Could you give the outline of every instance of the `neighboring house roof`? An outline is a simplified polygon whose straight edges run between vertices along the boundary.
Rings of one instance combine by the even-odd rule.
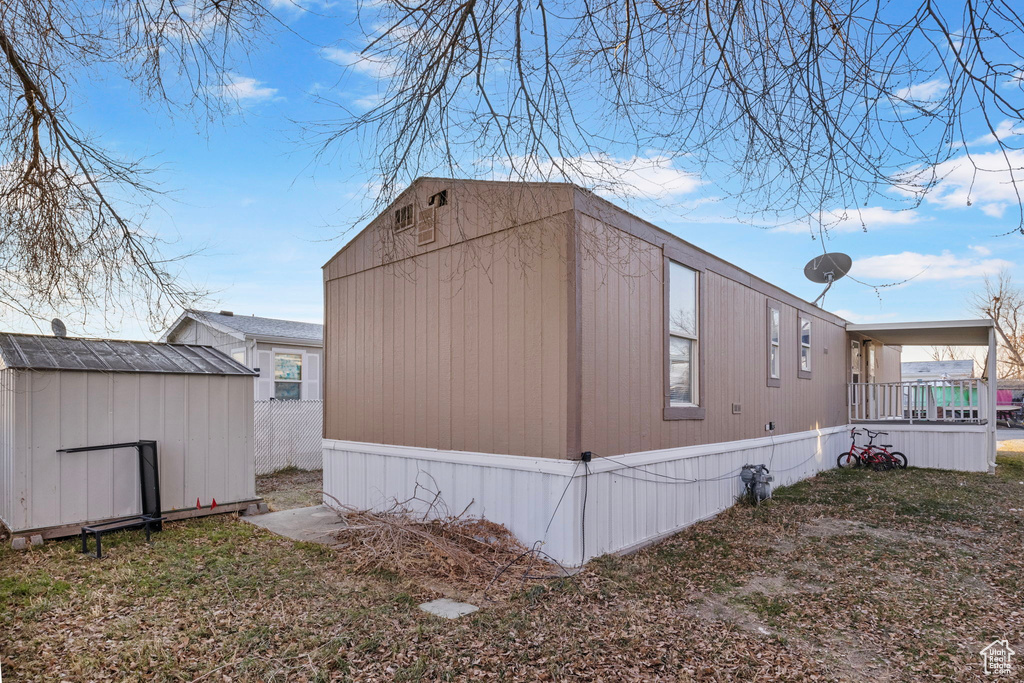
[[[181,344],[170,344],[136,341],[57,337],[0,332],[0,361],[8,368],[19,369],[188,374],[227,375],[256,375],[253,371],[212,347]]]
[[[208,311],[190,310],[184,312],[161,338],[163,342],[187,320],[193,320],[199,323],[206,324],[222,332],[240,338],[278,339],[307,342],[311,345],[323,345],[323,326],[319,324],[263,317],[238,315]]]
[[[901,363],[901,373],[904,378],[912,379],[916,376],[923,375],[961,379],[974,377],[974,360],[949,360],[947,361],[909,361]]]

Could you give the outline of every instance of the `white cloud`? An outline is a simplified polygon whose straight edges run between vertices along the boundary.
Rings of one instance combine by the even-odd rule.
[[[698,175],[676,167],[670,157],[656,154],[644,157],[618,158],[605,154],[590,154],[577,157],[560,157],[541,162],[521,157],[514,159],[511,165],[523,172],[531,173],[543,180],[560,181],[568,178],[597,192],[606,192],[623,198],[662,199],[691,193],[704,184]]]
[[[1024,83],[1024,70],[1018,70],[1010,75],[1010,79],[1000,84],[1004,87],[1021,87],[1022,83]]]
[[[990,132],[966,143],[968,147],[975,147],[991,145],[1001,140],[1003,141],[1016,136],[1024,135],[1024,126],[1019,122],[1014,122],[1010,120],[1004,120],[998,124],[994,132]]]
[[[944,208],[964,208],[975,204],[989,216],[1000,217],[1007,206],[1018,204],[1017,185],[1024,182],[1024,150],[1006,150],[958,157],[931,167],[909,171],[896,179],[901,185],[895,189],[900,192],[921,192],[927,188],[926,201]],[[1024,183],[1018,188],[1024,193]]]
[[[1012,268],[1015,264],[1004,259],[969,256],[958,256],[944,250],[941,254],[928,254],[906,251],[898,254],[879,255],[855,260],[850,273],[858,278],[884,282],[898,282],[912,278],[916,281],[932,281],[977,278],[994,275],[1004,268]]]
[[[973,251],[977,254],[981,256],[989,256],[993,253],[990,248],[980,245],[969,245],[968,248]]]
[[[241,76],[234,74],[226,74],[224,84],[220,86],[220,94],[224,97],[234,99],[240,102],[252,102],[270,99],[276,95],[277,89],[265,86],[262,82],[254,78]]]
[[[383,101],[383,97],[378,94],[373,94],[360,97],[353,101],[353,105],[358,109],[367,110],[371,109],[379,105]]]
[[[1002,218],[1007,207],[1007,203],[997,202],[999,203],[984,204],[980,207],[983,213],[994,218]]]
[[[361,74],[377,79],[385,79],[393,77],[397,71],[397,67],[393,61],[362,54],[358,52],[341,48],[325,47],[320,50],[320,55],[327,60]]]
[[[893,96],[904,101],[919,103],[932,101],[947,90],[948,85],[945,81],[939,80],[933,80],[922,83],[912,85],[894,91]]]
[[[858,232],[864,229],[870,230],[884,227],[913,225],[921,220],[920,214],[912,210],[891,210],[880,207],[864,207],[851,209],[835,209],[821,213],[819,217],[820,223],[831,233],[843,233]],[[817,232],[818,224],[803,221],[773,228],[777,232],[805,234],[809,232]]]

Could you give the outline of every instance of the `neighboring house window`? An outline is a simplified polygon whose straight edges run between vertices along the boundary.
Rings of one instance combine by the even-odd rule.
[[[246,363],[246,358],[245,349],[234,349],[231,353],[231,357],[240,364],[245,365]]]
[[[302,368],[302,354],[296,353],[276,353],[274,363],[274,395],[277,400],[301,400]]]
[[[698,276],[697,272],[678,263],[669,261],[669,407],[686,407],[699,405],[699,376]]]
[[[412,227],[413,223],[413,204],[408,204],[395,210],[395,215],[394,230],[397,232]]]
[[[767,347],[767,360],[768,370],[767,385],[772,388],[781,386],[780,328],[780,308],[769,301],[767,309]]]
[[[799,363],[798,376],[801,378],[811,378],[811,373],[812,323],[811,319],[799,315]]]

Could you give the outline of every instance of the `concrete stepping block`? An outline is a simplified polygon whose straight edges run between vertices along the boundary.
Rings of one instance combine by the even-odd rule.
[[[458,602],[447,598],[442,598],[418,605],[420,609],[431,614],[448,619],[455,619],[472,613],[479,610],[477,606],[467,603]]]

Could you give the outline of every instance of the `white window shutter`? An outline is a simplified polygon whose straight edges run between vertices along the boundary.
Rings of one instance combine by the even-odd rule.
[[[254,367],[259,368],[260,373],[256,381],[256,400],[267,400],[273,397],[273,375],[274,371],[273,364],[273,355],[270,351],[264,350],[257,350],[257,362]]]
[[[435,226],[436,222],[435,213],[435,208],[431,207],[420,210],[416,225],[417,246],[423,246],[435,242],[436,234]]]
[[[303,394],[302,398],[306,400],[318,400],[321,398],[320,381],[320,357],[316,354],[310,353],[304,355],[303,384]]]

